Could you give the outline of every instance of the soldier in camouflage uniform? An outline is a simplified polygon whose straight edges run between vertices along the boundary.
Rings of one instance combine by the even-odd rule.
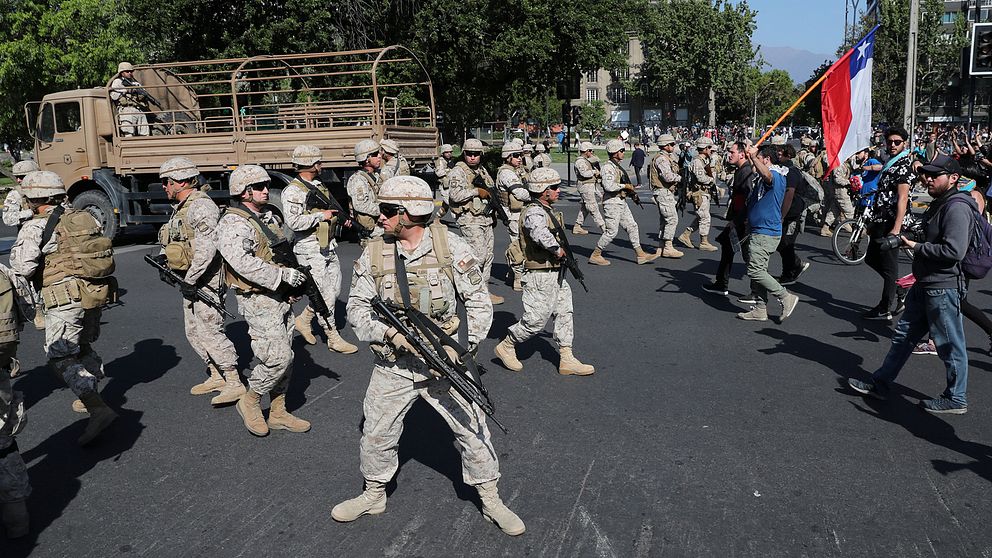
[[[659,141],[662,150],[649,164],[648,176],[654,200],[658,207],[660,220],[659,239],[660,245],[656,253],[662,257],[669,258],[682,258],[685,254],[674,247],[673,242],[678,223],[677,201],[675,195],[681,180],[677,159],[674,154],[675,140],[671,134],[661,134]]]
[[[400,154],[398,143],[390,139],[385,139],[380,142],[382,153],[382,165],[380,169],[381,181],[383,181],[394,176],[407,176],[411,174],[411,170],[408,161]]]
[[[14,363],[19,339],[20,322],[13,283],[6,273],[11,272],[3,267],[4,272],[0,274],[0,514],[7,538],[12,539],[26,536],[30,528],[26,500],[32,491],[26,466],[19,452],[15,437],[27,425],[22,394],[11,389],[11,370]]]
[[[696,143],[697,155],[691,164],[691,172],[694,179],[691,183],[689,198],[693,204],[697,215],[694,221],[677,239],[689,248],[696,248],[692,242],[691,235],[693,231],[698,229],[700,236],[700,242],[699,249],[705,251],[718,251],[717,247],[711,244],[708,239],[711,221],[709,188],[715,181],[710,159],[713,142],[710,138],[704,136],[699,138]]]
[[[329,199],[331,195],[329,191],[319,180],[322,154],[319,148],[313,145],[300,145],[295,148],[292,155],[292,162],[298,176],[282,190],[283,211],[288,226],[293,232],[293,250],[300,265],[307,266],[330,312],[328,316],[317,316],[311,305],[307,306],[294,321],[296,329],[308,344],[315,344],[316,340],[312,328],[312,320],[316,316],[327,337],[328,350],[344,354],[357,353],[357,347],[342,338],[337,330],[334,318],[335,304],[341,289],[341,270],[336,248],[335,230],[340,218],[335,210],[324,210],[307,207],[306,201],[311,190],[316,190]]]
[[[487,189],[474,185],[477,177],[491,189],[495,183],[481,162],[484,149],[482,142],[478,139],[470,138],[465,140],[462,151],[463,158],[449,173],[449,202],[462,236],[472,248],[482,270],[483,278],[487,289],[494,257],[494,234],[495,220],[491,215],[489,193]],[[503,297],[490,293],[491,304],[503,304]]]
[[[224,329],[224,314],[195,297],[195,288],[203,287],[216,292],[222,304],[224,299],[220,257],[217,251],[217,225],[220,218],[220,210],[214,201],[204,192],[199,189],[199,172],[195,164],[187,158],[178,157],[168,160],[161,167],[159,172],[166,194],[175,204],[171,218],[159,231],[159,242],[167,259],[167,265],[184,279],[182,302],[186,336],[191,346],[205,364],[209,375],[208,379],[190,389],[192,395],[201,395],[216,391],[221,392],[210,401],[216,405],[236,402],[245,392],[237,367],[237,354]]]
[[[438,179],[437,195],[442,203],[441,208],[438,214],[438,220],[448,211],[448,196],[449,192],[448,181],[448,174],[451,168],[457,163],[453,158],[453,147],[449,144],[442,144],[439,149],[440,154],[435,163],[435,173]]]
[[[647,253],[642,249],[639,238],[639,230],[625,198],[636,195],[626,172],[620,165],[625,151],[623,142],[619,140],[610,140],[607,144],[607,151],[611,158],[601,168],[601,180],[604,191],[604,232],[596,244],[596,248],[589,259],[590,264],[609,266],[610,262],[603,257],[602,252],[613,240],[621,227],[625,230],[636,254],[638,264],[646,264],[655,260],[660,256],[656,253]]]
[[[524,533],[525,525],[501,500],[498,493],[499,463],[483,411],[474,403],[468,401],[444,383],[431,382],[433,375],[422,360],[413,355],[411,343],[401,333],[379,320],[370,305],[373,297],[402,302],[396,286],[395,254],[404,258],[411,301],[420,301],[421,310],[447,331],[453,331],[458,300],[465,304],[469,349],[475,349],[491,327],[493,311],[476,253],[463,239],[439,224],[430,225],[434,204],[428,184],[416,177],[396,177],[385,182],[380,190],[381,222],[387,237],[371,241],[355,264],[348,304],[348,319],[361,339],[371,342],[376,361],[363,405],[365,418],[360,446],[361,471],[365,481],[365,492],[332,508],[332,518],[346,523],[367,514],[381,514],[386,508],[386,486],[398,469],[398,447],[403,426],[403,417],[417,399],[422,398],[439,413],[452,430],[461,455],[463,482],[477,488],[482,502],[482,514],[510,536]],[[467,141],[468,152],[480,148]]]
[[[526,180],[526,176],[534,167],[534,156],[533,158],[534,148],[533,144],[528,141],[522,145],[522,162],[520,169],[523,173],[522,177],[525,182]]]
[[[568,240],[556,238],[550,218],[558,220],[558,225],[563,231],[564,223],[561,213],[552,213],[551,206],[558,199],[561,178],[558,172],[549,168],[540,168],[532,172],[527,187],[531,200],[522,212],[522,229],[519,240],[524,257],[523,290],[522,298],[524,313],[520,321],[509,328],[507,335],[495,348],[495,353],[506,368],[519,372],[524,368],[516,355],[515,346],[539,334],[549,319],[554,316],[554,341],[558,345],[560,354],[559,374],[587,376],[594,373],[595,367],[581,363],[572,353],[574,333],[572,292],[561,268],[565,252],[560,244]]]
[[[79,441],[80,446],[88,444],[117,418],[117,414],[106,405],[97,391],[98,381],[104,377],[103,362],[92,346],[99,336],[102,307],[116,296],[116,284],[111,275],[114,269],[112,244],[102,233],[101,225],[87,212],[70,208],[67,204],[64,184],[57,174],[45,170],[28,174],[21,186],[23,194],[29,199],[36,217],[24,224],[11,250],[10,264],[13,271],[39,287],[46,314],[45,350],[53,371],[68,384],[85,409],[74,403],[74,409],[89,412],[90,418]]]
[[[133,78],[133,65],[127,62],[121,62],[118,66],[118,75],[111,83],[109,96],[117,111],[121,134],[125,136],[148,136],[150,131],[145,113],[147,106],[144,100],[131,88],[142,86],[139,82]]]
[[[506,255],[509,272],[513,278],[512,282],[514,291],[522,291],[521,277],[524,270],[523,263],[523,255],[520,251],[518,242],[520,213],[526,202],[530,200],[530,196],[525,187],[525,179],[521,179],[522,161],[522,154],[519,147],[515,142],[505,143],[502,149],[504,164],[497,169],[496,186],[503,206],[508,212],[509,216],[508,231],[510,240]]]
[[[365,228],[374,231],[372,236],[378,236],[383,233],[377,224],[378,206],[376,195],[381,182],[380,171],[382,164],[382,152],[379,143],[374,140],[368,139],[358,142],[355,147],[355,157],[359,169],[350,176],[347,182],[346,188],[351,201],[351,207],[355,214],[355,219]]]
[[[579,150],[581,155],[574,164],[577,180],[577,188],[581,198],[579,211],[572,229],[572,233],[578,235],[585,235],[589,233],[583,226],[586,215],[591,215],[595,223],[601,230],[605,232],[605,223],[599,207],[599,203],[597,199],[597,190],[601,172],[598,167],[598,158],[595,165],[593,161],[594,157],[592,144],[588,142],[581,142]]]
[[[861,172],[864,163],[868,157],[868,149],[863,149],[850,157],[830,173],[830,193],[827,197],[823,223],[820,233],[821,236],[829,237],[833,234],[831,229],[835,222],[842,222],[855,216],[855,210],[851,198],[851,177]],[[845,226],[850,230],[850,225]]]
[[[34,214],[27,202],[26,198],[20,193],[20,185],[24,177],[29,173],[40,170],[37,164],[34,160],[25,160],[14,164],[12,168],[12,174],[14,175],[16,182],[14,186],[8,193],[4,201],[2,213],[2,219],[4,224],[11,227],[18,227],[26,221],[31,219]]]
[[[291,343],[294,327],[292,310],[281,288],[285,285],[291,288],[300,287],[306,278],[299,270],[277,265],[273,262],[272,244],[285,240],[282,225],[270,211],[262,210],[269,200],[268,189],[271,180],[263,168],[253,165],[242,165],[233,171],[229,179],[231,204],[219,222],[219,249],[225,262],[225,280],[234,291],[239,307],[247,323],[252,349],[258,362],[248,378],[248,389],[235,406],[247,429],[256,436],[267,436],[271,428],[306,433],[311,424],[287,412],[285,399],[292,370],[293,354]],[[271,402],[268,423],[263,416],[260,401],[264,394],[270,394]]]
[[[539,143],[536,147],[537,154],[534,156],[533,166],[530,170],[537,168],[552,168],[552,160],[549,154],[546,153],[546,149],[543,143]]]

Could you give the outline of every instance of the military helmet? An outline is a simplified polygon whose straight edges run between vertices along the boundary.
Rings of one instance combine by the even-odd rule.
[[[804,147],[812,147],[816,146],[816,141],[809,137],[803,137],[801,141],[801,145]]]
[[[397,155],[399,152],[399,147],[396,141],[389,139],[383,139],[380,143],[381,148],[382,146],[383,151],[392,155]]]
[[[589,142],[581,142],[579,148],[579,152],[582,153],[593,150],[593,144]]]
[[[696,148],[701,150],[707,148],[712,147],[713,143],[712,139],[703,135],[702,137],[698,138],[696,142]]]
[[[511,141],[506,143],[502,146],[501,155],[505,160],[508,157],[512,154],[521,152],[520,146],[516,143]]]
[[[535,148],[537,153],[543,153],[547,150],[546,149],[543,143],[538,143]]]
[[[358,142],[355,147],[355,158],[357,163],[365,163],[368,158],[379,152],[380,148],[380,143],[372,139],[366,139]]]
[[[522,148],[524,144],[524,142],[521,138],[517,137],[515,137],[510,140],[511,143],[515,143],[516,144]]]
[[[31,172],[39,171],[41,169],[34,160],[24,160],[14,164],[12,168],[12,174],[16,177],[22,177]]]
[[[607,153],[612,154],[621,151],[625,150],[624,144],[621,140],[617,139],[612,139],[607,142],[606,149]]]
[[[676,142],[675,138],[671,134],[665,133],[667,134],[663,134],[659,137],[658,144],[660,146],[664,146],[670,144],[675,144]]]
[[[773,135],[770,140],[770,144],[778,146],[783,145],[787,143],[785,136],[781,135]]]
[[[471,151],[476,151],[480,152],[485,151],[485,147],[481,141],[475,138],[469,138],[465,140],[462,148],[462,152]]]
[[[654,144],[652,144],[647,150],[648,153],[655,153],[660,152],[660,149],[658,145]]]
[[[533,152],[533,144],[532,144],[528,142],[524,143],[522,148],[523,152]]]
[[[166,161],[161,165],[158,176],[162,179],[171,179],[177,181],[184,181],[199,175],[199,172],[194,162],[187,158],[183,157],[176,157]]]
[[[443,154],[447,152],[452,152],[453,148],[451,144],[442,144],[439,149],[439,154]]]
[[[229,190],[232,197],[241,196],[244,191],[250,186],[262,183],[269,183],[271,180],[265,169],[257,165],[241,165],[232,172],[229,179]]]
[[[133,71],[134,69],[133,65],[131,63],[127,62],[120,62],[117,69],[118,73],[121,73],[127,71]]]
[[[527,190],[533,194],[541,194],[551,186],[561,183],[561,177],[557,170],[550,168],[544,167],[540,167],[531,172],[530,176],[527,182]]]
[[[29,199],[42,199],[65,194],[65,186],[58,174],[50,171],[34,171],[27,174],[23,180],[20,187],[22,194]]]
[[[418,177],[402,175],[389,178],[379,188],[378,201],[402,206],[408,214],[416,216],[431,215],[435,208],[433,193],[429,185],[422,179]]]
[[[298,167],[305,168],[311,168],[322,160],[322,155],[321,151],[317,146],[308,144],[296,146],[292,153],[292,163]]]

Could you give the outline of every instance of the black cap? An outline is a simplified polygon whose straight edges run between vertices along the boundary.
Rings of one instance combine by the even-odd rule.
[[[937,154],[933,160],[920,168],[920,172],[928,174],[960,174],[961,170],[959,163],[955,159],[943,154]]]

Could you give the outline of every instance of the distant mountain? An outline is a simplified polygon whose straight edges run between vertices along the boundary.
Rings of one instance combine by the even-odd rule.
[[[769,65],[764,67],[763,70],[780,69],[789,73],[795,83],[804,83],[825,60],[835,61],[835,56],[829,54],[815,53],[805,50],[788,47],[774,47],[762,46],[760,53]]]

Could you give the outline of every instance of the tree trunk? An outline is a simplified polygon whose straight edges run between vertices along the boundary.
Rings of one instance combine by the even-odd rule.
[[[709,111],[708,125],[711,129],[716,127],[716,111],[715,94],[715,90],[711,87],[709,88],[708,103],[708,113]]]

